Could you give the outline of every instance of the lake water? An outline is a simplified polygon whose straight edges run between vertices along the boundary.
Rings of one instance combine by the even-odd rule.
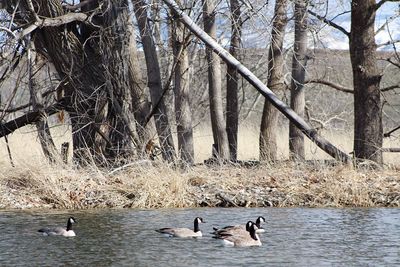
[[[72,211],[53,212],[33,211],[0,211],[0,266],[313,266],[400,266],[400,209],[311,209],[305,208],[225,209],[209,208],[205,209],[126,210]],[[260,214],[267,219],[265,234],[260,234],[263,246],[246,248],[224,247],[218,240],[212,239],[210,234],[212,227],[246,222],[250,219],[255,220]],[[188,239],[168,238],[154,231],[154,229],[170,226],[178,226],[193,227],[193,219],[197,216],[203,217],[208,223],[199,225],[205,235],[198,239]],[[40,235],[37,230],[43,226],[64,225],[71,214],[79,221],[73,226],[78,236],[70,238],[55,236],[49,237]]]

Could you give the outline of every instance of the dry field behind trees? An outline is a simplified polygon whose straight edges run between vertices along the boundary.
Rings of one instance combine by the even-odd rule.
[[[318,162],[296,164],[283,161],[273,165],[266,164],[254,167],[224,166],[214,166],[210,167],[199,165],[183,171],[156,160],[152,164],[144,162],[113,172],[93,166],[78,170],[71,165],[58,164],[52,165],[47,163],[42,153],[34,128],[25,127],[9,136],[9,145],[15,167],[11,166],[4,138],[0,140],[0,208],[43,208],[76,209],[116,207],[147,208],[215,206],[272,206],[276,207],[297,206],[322,207],[345,207],[400,206],[400,175],[397,170],[400,165],[399,154],[384,153],[385,170],[356,169],[348,166],[332,166]],[[352,151],[352,96],[336,91],[325,86],[312,84],[307,87],[306,98],[310,122],[316,127],[325,126],[321,130],[324,137],[346,152]],[[241,122],[239,127],[238,156],[240,160],[258,160],[259,126],[263,102],[255,91],[246,85],[240,109]],[[194,143],[196,162],[200,163],[211,156],[212,134],[208,122],[207,105],[200,110],[203,93],[207,90],[205,81],[193,79],[197,91],[193,92],[192,106],[196,106],[196,114]],[[326,75],[325,70],[329,69],[330,80],[351,87],[351,81],[347,54],[335,53],[334,61],[330,55],[321,55],[310,62],[308,75],[315,77]],[[398,97],[396,92],[389,92],[385,94],[386,103],[384,117],[385,132],[399,125],[400,114],[397,110]],[[284,160],[288,158],[288,122],[282,116],[280,120],[279,151],[280,158]],[[51,130],[58,148],[63,142],[70,141],[70,130],[64,126],[54,122]],[[306,139],[306,153],[308,161],[330,158]],[[396,132],[391,138],[385,138],[384,147],[400,147],[399,136]],[[193,73],[201,73],[206,66],[199,63]],[[261,62],[248,62],[247,66],[266,65]],[[265,80],[265,73],[260,67],[258,75]],[[324,65],[324,73],[318,73],[318,65]],[[398,76],[389,76],[384,79],[393,79]],[[250,58],[262,58],[249,55]]]

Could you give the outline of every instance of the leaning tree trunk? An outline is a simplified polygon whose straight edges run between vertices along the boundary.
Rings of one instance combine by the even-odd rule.
[[[173,52],[176,63],[174,84],[175,102],[175,111],[177,130],[178,147],[180,155],[180,159],[187,164],[192,165],[194,162],[194,152],[193,135],[191,111],[189,100],[189,61],[186,38],[189,33],[185,28],[184,24],[177,19],[172,21],[172,32]]]
[[[285,30],[287,23],[287,0],[276,0],[275,7],[275,12],[271,35],[271,39],[268,56],[268,75],[267,86],[278,95],[284,91],[286,87],[284,83],[283,68],[284,64],[283,51],[283,45]],[[273,106],[271,102],[265,99],[264,108],[262,116],[260,135],[260,161],[277,161],[277,143],[278,121],[279,111]]]
[[[171,129],[168,118],[167,109],[163,96],[164,95],[162,86],[160,69],[158,57],[156,49],[156,45],[153,38],[147,13],[147,5],[145,1],[141,0],[132,1],[135,12],[136,18],[137,19],[144,51],[147,69],[147,74],[148,84],[150,91],[150,95],[153,105],[159,105],[156,107],[152,107],[157,109],[154,115],[155,124],[157,129],[161,149],[163,158],[165,160],[171,161],[175,159],[175,152]]]
[[[211,48],[207,47],[206,50],[206,55],[208,67],[209,94],[210,106],[210,111],[214,143],[214,149],[213,153],[219,158],[225,160],[229,159],[229,150],[228,139],[225,127],[226,125],[223,112],[223,108],[221,86],[221,69],[219,56],[215,54]],[[215,11],[217,0],[203,0],[203,11],[204,31],[210,36],[215,39],[216,37],[216,26],[215,17],[216,9]]]
[[[237,70],[232,65],[227,65],[227,79],[226,114],[226,130],[229,144],[230,158],[231,161],[237,161],[237,147],[238,125],[239,112],[238,107],[238,84],[239,76]],[[231,26],[231,36],[229,52],[231,53],[231,55],[237,58],[241,40],[241,30],[242,26],[240,4],[239,0],[230,0]]]
[[[350,52],[353,74],[354,100],[354,152],[356,158],[372,160],[379,164],[382,164],[382,151],[381,151],[383,139],[382,112],[382,105],[380,95],[380,86],[381,76],[378,70],[377,64],[376,49],[374,26],[375,26],[376,6],[375,0],[353,0],[351,6],[351,22],[350,45]]]
[[[304,89],[305,69],[307,62],[307,19],[307,6],[308,0],[295,0],[295,36],[294,51],[292,65],[291,99],[290,104],[291,107],[299,116],[304,117],[305,101]],[[304,142],[304,136],[301,130],[296,127],[293,123],[290,123],[289,130],[289,148],[290,158],[296,160],[301,160],[305,159]]]
[[[303,118],[299,116],[282,101],[276,97],[276,95],[255,76],[252,72],[233,57],[220,45],[210,36],[204,31],[187,15],[179,7],[173,0],[163,0],[169,7],[182,21],[188,28],[193,33],[209,47],[215,51],[226,63],[235,66],[240,74],[266,98],[270,100],[272,104],[299,128],[303,131],[304,134],[314,142],[323,150],[331,156],[343,162],[348,163],[351,161],[350,156],[337,148],[317,133],[314,128],[309,125]]]

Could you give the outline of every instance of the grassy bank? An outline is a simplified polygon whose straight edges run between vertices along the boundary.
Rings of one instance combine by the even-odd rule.
[[[320,207],[400,207],[400,177],[398,155],[394,153],[384,153],[385,170],[356,170],[350,167],[320,164],[317,160],[330,159],[323,153],[307,140],[306,143],[306,158],[314,163],[292,164],[284,161],[288,154],[287,141],[283,138],[288,134],[284,129],[279,140],[278,152],[283,163],[272,165],[263,165],[249,168],[237,166],[206,166],[200,165],[184,171],[178,170],[161,162],[141,162],[116,171],[99,169],[95,167],[79,169],[64,165],[49,165],[45,161],[34,130],[26,127],[26,132],[16,133],[9,136],[9,145],[15,167],[11,167],[5,143],[0,141],[0,208],[12,209],[41,208],[74,209],[101,208],[113,207],[120,208],[154,208],[216,206],[243,206],[256,207],[269,206],[280,207],[297,206]],[[243,160],[258,159],[258,134],[254,127],[241,128],[239,139],[239,158]],[[210,155],[212,140],[211,130],[203,128],[195,133],[196,162],[201,162]],[[325,133],[326,137],[345,151],[351,151],[353,138],[335,133]],[[65,128],[52,129],[58,148],[62,142],[70,141],[70,133]],[[384,147],[399,147],[399,142],[397,137],[392,145],[387,139]]]
[[[0,185],[0,208],[5,209],[51,208],[62,209],[117,208],[163,208],[178,207],[221,206],[232,207],[236,206],[259,207],[269,206],[280,207],[305,206],[310,207],[400,207],[400,172],[393,170],[374,171],[370,170],[357,170],[343,166],[330,167],[323,164],[301,164],[283,163],[272,166],[267,165],[248,168],[231,166],[197,166],[184,172],[160,163],[141,162],[113,172],[103,171],[95,168],[75,169],[67,166],[35,165],[26,164],[17,168],[1,166]]]

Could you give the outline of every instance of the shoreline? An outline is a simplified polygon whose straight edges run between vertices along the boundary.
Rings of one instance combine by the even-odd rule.
[[[0,210],[20,210],[41,209],[56,210],[70,209],[74,210],[120,208],[139,208],[144,209],[173,208],[220,207],[308,207],[312,208],[375,207],[400,207],[400,172],[391,169],[377,170],[356,170],[348,166],[338,165],[339,166],[298,164],[285,162],[281,164],[252,166],[254,167],[222,166],[196,166],[184,171],[175,169],[162,163],[146,163],[146,165],[133,165],[115,172],[103,171],[94,168],[76,169],[66,166],[28,166],[2,169],[0,179]]]

